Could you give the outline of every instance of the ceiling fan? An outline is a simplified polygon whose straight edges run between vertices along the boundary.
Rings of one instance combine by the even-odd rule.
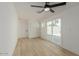
[[[40,11],[37,13],[42,13],[44,11],[49,11],[53,13],[55,12],[52,8],[60,6],[66,5],[66,2],[63,2],[55,4],[49,5],[50,2],[45,2],[45,5],[43,6],[31,5],[31,7],[43,8],[44,9]]]

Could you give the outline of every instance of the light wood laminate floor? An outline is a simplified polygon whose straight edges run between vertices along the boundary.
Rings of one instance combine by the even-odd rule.
[[[16,56],[76,56],[76,54],[72,53],[71,52],[64,49],[60,47],[59,47],[56,45],[48,41],[44,40],[40,38],[36,38],[38,39],[19,39],[17,43],[17,46],[16,47],[13,55]]]

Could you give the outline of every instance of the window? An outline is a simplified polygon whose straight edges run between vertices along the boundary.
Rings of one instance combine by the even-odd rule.
[[[61,36],[61,19],[57,19],[53,21],[53,25],[54,23],[53,28],[53,35],[60,36]]]
[[[48,21],[50,22],[47,22],[47,33],[48,35],[52,35],[53,34],[52,31],[52,21]]]
[[[50,35],[61,36],[61,19],[54,19],[56,20],[48,21],[47,24],[47,34]]]

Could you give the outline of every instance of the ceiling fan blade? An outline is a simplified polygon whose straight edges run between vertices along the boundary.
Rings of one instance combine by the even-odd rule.
[[[43,8],[45,7],[41,6],[31,5],[31,7],[34,7]]]
[[[51,5],[49,6],[51,7],[56,7],[64,5],[66,5],[66,2],[62,2],[57,4]]]
[[[38,13],[42,13],[44,10],[44,9],[40,11],[38,11]]]
[[[48,5],[49,3],[50,2],[45,2],[45,5]]]
[[[53,14],[55,11],[50,8],[50,10]]]
[[[50,2],[45,2],[44,8],[48,7],[49,3]]]

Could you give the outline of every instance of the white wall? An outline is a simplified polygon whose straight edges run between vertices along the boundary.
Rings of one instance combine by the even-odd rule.
[[[75,7],[73,7],[71,8],[66,11],[62,14],[62,35],[63,45],[62,46],[67,49],[74,52],[79,54],[79,5]]]
[[[18,38],[24,38],[28,37],[28,26],[27,28],[28,24],[27,20],[21,19],[19,19],[18,22]]]
[[[79,54],[79,25],[78,27],[79,23],[79,3],[75,6],[71,6],[73,7],[68,6],[66,10],[59,14],[53,15],[51,18],[45,19],[45,21],[40,21],[43,22],[50,20],[56,19],[59,18],[61,19],[61,27],[62,25],[61,30],[62,31],[61,34],[62,34],[61,38],[61,42],[62,42],[60,46],[62,46],[62,47],[71,51],[75,53]],[[45,34],[46,32],[46,31],[41,33],[41,37],[46,39],[50,41],[51,39],[52,38]],[[44,28],[43,31],[45,30]],[[46,27],[45,26],[45,28],[46,28]],[[53,42],[53,41],[52,40],[52,42]]]
[[[13,52],[17,41],[17,25],[18,21],[17,23],[17,17],[15,9],[12,3],[0,3],[0,55],[12,55]]]

